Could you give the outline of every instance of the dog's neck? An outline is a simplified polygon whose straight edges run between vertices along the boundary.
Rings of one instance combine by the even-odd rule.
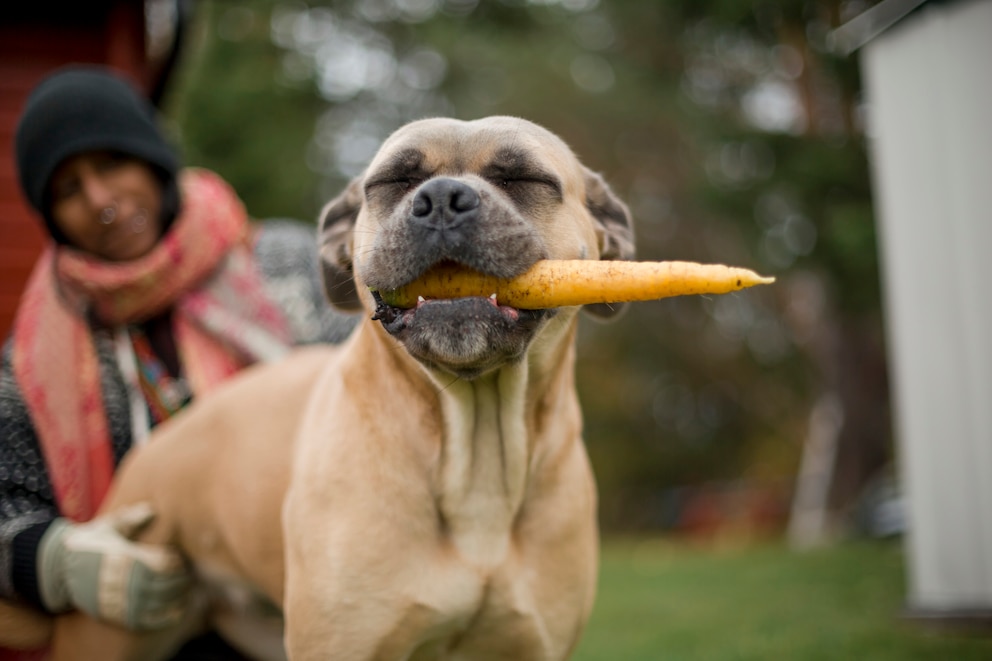
[[[508,539],[507,534],[523,499],[528,469],[529,449],[524,395],[528,370],[526,363],[518,363],[472,381],[457,381],[439,392],[445,427],[437,479],[437,501],[444,528],[460,551],[485,563],[488,556],[503,557]]]
[[[435,395],[442,412],[443,426],[432,471],[438,514],[443,532],[459,552],[482,567],[503,561],[514,529],[537,462],[551,460],[571,442],[580,442],[581,425],[547,424],[550,418],[581,420],[574,387],[575,323],[562,320],[535,340],[526,358],[469,381],[423,367],[404,352],[396,354],[397,345],[389,347],[394,359],[404,356],[412,373],[420,373]],[[380,338],[391,343],[382,332]]]
[[[567,325],[552,331],[563,335],[551,341],[538,340],[524,360],[504,366],[494,372],[470,381],[435,379],[439,386],[438,396],[444,413],[445,432],[437,476],[439,512],[457,549],[483,566],[503,559],[530,482],[535,461],[570,439],[548,437],[543,419],[571,405],[577,406],[574,393],[574,329]]]

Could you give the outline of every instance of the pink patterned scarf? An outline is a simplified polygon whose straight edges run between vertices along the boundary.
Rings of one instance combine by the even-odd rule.
[[[276,358],[292,344],[287,322],[280,311],[265,295],[247,243],[247,217],[242,204],[230,187],[212,172],[189,169],[181,175],[182,211],[160,242],[146,255],[130,262],[105,262],[66,246],[48,248],[37,263],[25,291],[14,324],[14,372],[31,415],[62,514],[77,521],[91,519],[107,491],[114,471],[113,453],[101,389],[100,368],[88,319],[92,317],[110,327],[142,322],[172,307],[175,335],[181,363],[194,394],[201,395],[252,361]]]

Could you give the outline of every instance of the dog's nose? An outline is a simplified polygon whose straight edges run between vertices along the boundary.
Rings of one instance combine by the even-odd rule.
[[[427,181],[420,189],[414,198],[412,212],[413,220],[432,229],[454,229],[464,222],[475,217],[481,201],[476,191],[466,184],[450,178],[438,178]]]

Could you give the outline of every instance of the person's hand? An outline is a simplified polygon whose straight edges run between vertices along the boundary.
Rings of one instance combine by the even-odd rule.
[[[183,614],[191,585],[191,576],[179,552],[168,547],[130,541],[155,516],[148,504],[139,504],[102,516],[84,524],[75,524],[61,518],[55,520],[43,536],[38,551],[38,570],[39,590],[45,606],[52,612],[63,612],[74,607],[96,618],[131,629],[144,630],[162,628],[179,621]]]

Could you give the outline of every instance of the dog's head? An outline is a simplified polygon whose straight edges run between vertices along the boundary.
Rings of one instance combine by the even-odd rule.
[[[395,290],[439,264],[453,264],[497,277],[515,277],[542,259],[631,259],[634,248],[630,214],[600,177],[583,166],[563,141],[548,131],[524,119],[493,117],[469,122],[447,119],[418,120],[401,128],[386,141],[367,169],[322,210],[320,231],[325,287],[329,300],[341,309],[374,311],[382,326],[422,363],[470,379],[523,356],[549,318],[574,311],[513,309],[487,297],[424,301],[411,310],[389,307],[368,290]],[[617,306],[589,306],[590,312],[605,317],[615,314]]]

